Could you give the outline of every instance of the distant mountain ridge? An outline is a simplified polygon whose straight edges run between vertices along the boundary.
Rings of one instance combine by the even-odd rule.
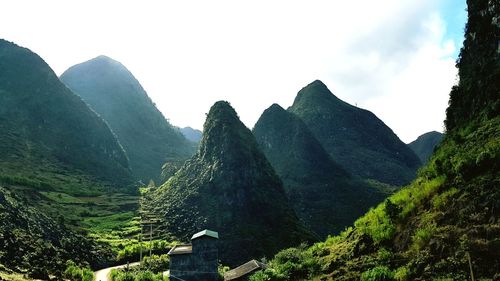
[[[46,63],[37,55],[26,49],[4,40],[0,40],[0,105],[0,147],[1,173],[5,175],[24,171],[30,173],[39,168],[44,161],[56,166],[61,170],[68,169],[77,170],[89,175],[115,183],[126,184],[131,182],[130,172],[127,158],[122,147],[106,123],[77,96],[64,85]]]
[[[322,81],[316,80],[299,91],[292,106],[288,110],[302,119],[332,158],[343,167],[352,174],[367,179],[373,179],[383,183],[394,185],[403,185],[408,183],[416,176],[416,171],[420,165],[420,161],[413,151],[396,136],[391,129],[387,126],[371,112],[351,105],[334,96]]]
[[[127,68],[120,63],[106,56],[101,56],[71,67],[62,74],[60,78],[65,84],[85,101],[106,121],[117,136],[125,149],[130,161],[130,167],[136,179],[147,183],[151,178],[159,183],[162,164],[166,162],[184,160],[190,157],[194,152],[192,146],[180,132],[168,122],[149,97],[138,81]]]
[[[443,134],[435,131],[431,131],[424,134],[420,136],[415,140],[408,144],[408,145],[415,153],[419,158],[423,164],[427,163],[430,157],[433,153],[437,145],[441,142],[443,138]]]
[[[292,113],[285,110],[277,104],[273,105],[264,111],[254,127],[253,132],[260,147],[282,180],[290,201],[298,215],[304,223],[323,238],[343,230],[371,207],[383,200],[388,195],[375,189],[366,183],[354,178],[339,165],[335,163],[307,127],[304,122]]]
[[[200,142],[202,137],[202,133],[200,130],[194,129],[190,127],[185,127],[180,129],[183,135],[189,140],[195,143],[199,143]]]
[[[203,136],[197,153],[172,177],[162,186],[148,195],[153,209],[165,219],[165,231],[186,240],[199,229],[210,229],[218,231],[220,236],[220,258],[223,264],[238,265],[252,258],[272,255],[283,248],[298,244],[302,241],[312,241],[313,235],[301,226],[295,213],[289,203],[280,180],[258,146],[250,130],[243,125],[233,108],[226,102],[221,101],[214,104],[208,114],[203,131]]]

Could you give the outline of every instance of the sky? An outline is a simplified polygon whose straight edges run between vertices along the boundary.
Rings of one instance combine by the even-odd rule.
[[[0,0],[0,37],[32,50],[40,55],[59,76],[69,67],[103,54],[121,62],[134,74],[158,108],[173,125],[201,129],[211,105],[219,100],[229,100],[247,127],[252,128],[264,110],[275,102],[288,109],[300,89],[316,79],[322,80],[336,96],[351,104],[372,111],[383,121],[405,142],[410,142],[423,133],[434,130],[442,132],[450,89],[457,81],[456,59],[463,40],[463,32],[466,19],[465,0],[365,0],[249,1],[230,0],[192,1],[148,0],[144,1],[104,0]]]

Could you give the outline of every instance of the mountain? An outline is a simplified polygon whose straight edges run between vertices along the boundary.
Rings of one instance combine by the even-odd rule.
[[[331,234],[339,232],[351,224],[371,207],[382,201],[388,195],[375,189],[366,183],[355,179],[335,162],[331,158],[307,127],[304,122],[292,113],[288,112],[278,105],[274,104],[264,111],[253,129],[253,133],[260,147],[282,181],[291,203],[302,222],[312,230],[324,238]]]
[[[192,146],[177,128],[173,127],[156,107],[135,77],[120,63],[102,55],[93,59],[71,67],[62,74],[60,78],[68,87],[78,95],[107,122],[122,144],[129,158],[130,167],[136,179],[146,183],[151,179],[158,182],[162,165],[166,162],[184,160],[190,157],[193,153]]]
[[[367,179],[373,179],[383,183],[394,185],[405,185],[415,178],[415,173],[420,164],[420,160],[382,121],[369,111],[352,106],[333,95],[327,87],[320,81],[316,80],[299,91],[292,106],[288,110],[302,119],[332,158],[349,172],[354,175]]]
[[[427,163],[430,157],[433,153],[435,148],[441,141],[443,137],[443,134],[435,131],[431,131],[420,136],[415,140],[408,144],[408,145],[415,153],[419,158],[423,164]]]
[[[20,174],[32,181],[37,180],[44,172],[51,171],[57,174],[71,172],[88,175],[117,184],[125,185],[131,182],[127,158],[120,143],[104,121],[61,82],[49,66],[37,55],[26,49],[4,40],[0,40],[0,171],[3,178],[16,176]]]
[[[202,133],[200,130],[194,129],[190,127],[180,128],[182,134],[189,140],[195,143],[199,143],[200,142],[202,137]]]
[[[357,220],[354,227],[309,248],[295,248],[279,252],[270,263],[271,267],[251,277],[250,281],[298,280],[500,280],[500,254],[500,175],[500,116],[498,112],[500,85],[500,54],[498,50],[498,38],[500,31],[498,24],[499,7],[498,2],[485,0],[468,1],[468,21],[465,31],[465,41],[458,60],[459,76],[458,85],[452,87],[446,122],[446,134],[427,164],[420,171],[417,179]]]
[[[197,153],[169,180],[150,195],[148,201],[156,213],[164,217],[166,231],[181,239],[186,240],[199,230],[208,229],[219,231],[219,255],[223,264],[238,265],[252,258],[272,255],[281,249],[299,244],[303,241],[313,240],[311,233],[302,227],[286,196],[282,183],[258,146],[252,134],[239,119],[235,111],[227,102],[219,101],[213,105],[209,112],[204,126],[202,139]]]
[[[79,264],[89,262],[94,267],[112,259],[110,250],[69,229],[32,207],[27,206],[25,200],[17,196],[0,185],[0,272],[8,268],[23,270],[31,277],[36,279],[49,280],[49,273],[60,277],[65,268],[66,260],[72,260]]]

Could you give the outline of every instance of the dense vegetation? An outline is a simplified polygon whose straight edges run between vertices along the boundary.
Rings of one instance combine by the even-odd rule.
[[[197,153],[172,177],[163,185],[156,190],[149,193],[147,202],[151,202],[151,209],[164,218],[165,231],[186,241],[195,233],[206,228],[220,232],[219,248],[220,258],[223,264],[238,265],[252,258],[276,253],[279,249],[298,244],[304,240],[312,240],[311,234],[300,225],[296,216],[287,199],[281,182],[259,148],[254,137],[239,119],[233,108],[226,102],[217,102],[210,109],[204,127],[204,133]]]
[[[151,178],[156,182],[160,181],[161,166],[166,162],[185,160],[194,153],[194,146],[183,136],[179,130],[170,124],[156,107],[135,77],[120,63],[104,56],[100,56],[91,60],[74,66],[65,71],[61,76],[61,80],[95,110],[109,125],[126,151],[134,177],[146,184]]]
[[[415,153],[419,158],[421,160],[422,164],[426,164],[432,155],[435,149],[439,144],[442,140],[444,134],[434,131],[423,134],[417,138],[417,139],[407,145],[415,152]]]
[[[56,221],[34,208],[27,205],[25,199],[14,194],[1,186],[0,187],[0,264],[8,268],[27,273],[30,277],[47,280],[49,275],[61,276],[66,268],[66,261],[71,259],[80,264],[89,264],[93,266],[99,266],[111,260],[109,248],[102,244],[97,243],[65,227],[60,221]]]
[[[37,168],[39,162],[48,162],[65,170],[69,169],[81,171],[85,174],[124,185],[130,183],[130,175],[127,158],[121,146],[105,122],[89,109],[84,102],[65,87],[46,63],[38,56],[27,49],[18,46],[12,43],[0,39],[0,105],[0,161],[14,166],[19,163],[17,167],[5,171],[5,165],[1,165],[1,174],[5,175],[20,170],[29,171]]]
[[[321,81],[316,80],[299,91],[292,106],[288,110],[302,119],[317,139],[334,160],[353,175],[366,179],[376,180],[383,183],[399,186],[408,183],[415,178],[416,171],[420,165],[418,157],[379,119],[371,112],[351,105],[337,98],[330,91]]]
[[[290,249],[280,252],[270,263],[271,267],[263,272],[254,275],[251,280],[467,280],[474,276],[475,280],[498,280],[500,276],[500,223],[499,219],[500,201],[500,179],[498,173],[500,166],[500,117],[492,105],[498,105],[499,81],[490,78],[499,76],[500,55],[497,51],[497,39],[491,33],[498,34],[500,28],[498,24],[499,6],[497,1],[478,0],[468,2],[469,21],[466,30],[466,41],[459,60],[460,84],[452,89],[448,111],[447,132],[441,144],[414,182],[397,193],[356,221],[354,227],[309,248]],[[468,71],[472,69],[480,71],[480,75]],[[470,87],[480,84],[480,88]]]
[[[357,180],[336,163],[332,159],[302,121],[292,113],[286,111],[275,103],[270,108],[266,109],[254,127],[253,132],[260,147],[276,171],[283,183],[289,199],[300,219],[309,228],[318,234],[324,239],[329,234],[338,233],[373,206],[383,200],[388,194],[380,191],[367,183]]]

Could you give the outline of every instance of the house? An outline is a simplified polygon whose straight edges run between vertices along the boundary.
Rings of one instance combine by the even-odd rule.
[[[209,230],[204,230],[193,235],[191,239],[191,244],[176,245],[169,251],[170,263],[169,277],[171,281],[181,280],[192,281],[197,281],[201,280],[206,281],[214,281],[218,280],[218,253],[217,242],[219,237],[217,232]]]
[[[267,268],[267,265],[263,263],[259,262],[255,260],[252,260],[248,262],[229,271],[224,274],[224,281],[244,281],[248,280],[249,276],[257,271]]]

